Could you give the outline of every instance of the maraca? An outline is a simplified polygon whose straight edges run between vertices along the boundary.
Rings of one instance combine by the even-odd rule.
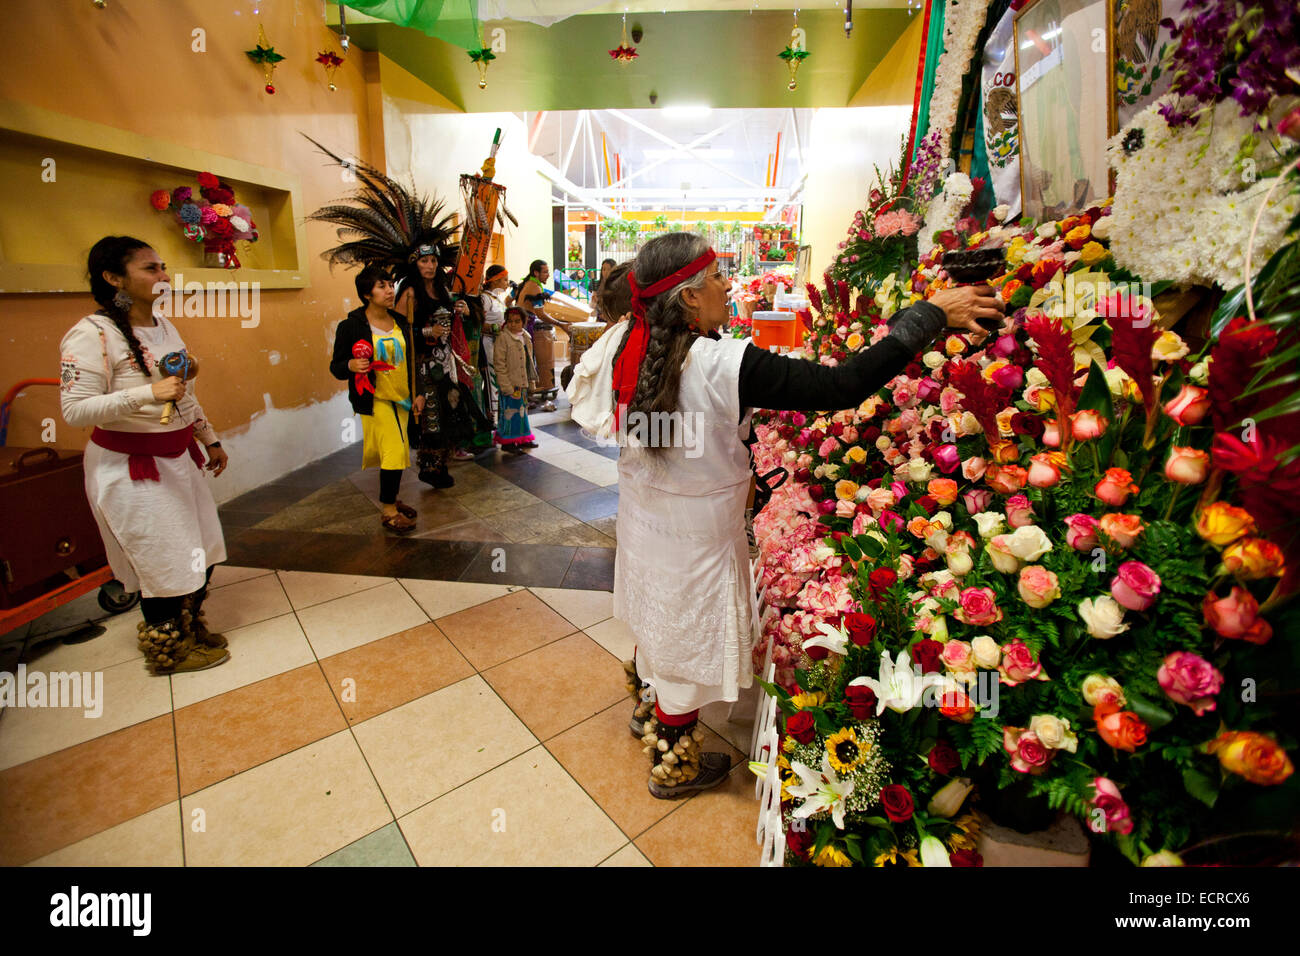
[[[373,357],[373,348],[370,342],[363,340],[358,340],[352,347],[353,358],[369,360]],[[355,386],[359,395],[374,392],[374,388],[370,381],[367,373],[362,372],[355,375]]]
[[[184,350],[177,352],[167,353],[158,365],[165,377],[177,377],[185,381],[193,379],[197,374],[198,365],[197,361]],[[169,424],[174,414],[176,404],[175,400],[169,400],[165,406],[159,424]]]

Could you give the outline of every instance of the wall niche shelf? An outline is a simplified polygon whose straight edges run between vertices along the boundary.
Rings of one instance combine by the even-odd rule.
[[[0,101],[0,293],[86,293],[89,287],[85,272],[86,255],[95,241],[106,235],[132,235],[155,246],[174,280],[180,272],[186,282],[258,282],[263,289],[304,288],[309,284],[301,184],[298,176],[70,116],[9,101]],[[204,170],[231,183],[239,202],[249,207],[260,233],[257,243],[236,243],[242,266],[234,270],[203,267],[203,244],[185,241],[171,212],[154,211],[148,200],[153,190],[189,185],[198,194],[196,175]]]

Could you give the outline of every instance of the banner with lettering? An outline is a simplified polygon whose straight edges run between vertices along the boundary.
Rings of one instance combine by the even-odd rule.
[[[1008,219],[1017,216],[1021,209],[1021,194],[1019,148],[1019,127],[1016,67],[1013,23],[1016,10],[1010,7],[1003,15],[991,33],[983,52],[981,95],[984,134],[993,191],[997,203],[1009,206]]]

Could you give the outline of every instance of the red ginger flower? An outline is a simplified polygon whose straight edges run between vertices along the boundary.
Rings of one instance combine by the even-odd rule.
[[[1065,426],[1076,406],[1080,390],[1074,381],[1074,347],[1072,337],[1064,328],[1061,322],[1042,313],[1035,313],[1025,323],[1025,330],[1037,347],[1039,356],[1037,364],[1047,378],[1054,391],[1058,415],[1058,432],[1064,441],[1071,431]]]
[[[819,290],[810,282],[805,285],[811,306],[820,314],[823,310],[823,302]]]
[[[952,362],[948,379],[963,395],[963,408],[973,414],[983,429],[990,447],[1002,440],[995,416],[1006,406],[1011,392],[986,381],[976,365],[964,361]]]
[[[1152,414],[1158,397],[1154,379],[1152,349],[1160,334],[1154,322],[1154,311],[1122,293],[1115,293],[1102,300],[1097,311],[1107,319],[1112,331],[1112,352],[1117,365],[1134,380],[1141,392],[1148,416]]]
[[[1277,344],[1277,335],[1271,327],[1261,322],[1252,323],[1242,317],[1236,317],[1225,327],[1211,353],[1208,388],[1214,427],[1222,430],[1285,397],[1286,389],[1280,395],[1271,390],[1245,398],[1240,398],[1255,376],[1257,363],[1272,352]]]

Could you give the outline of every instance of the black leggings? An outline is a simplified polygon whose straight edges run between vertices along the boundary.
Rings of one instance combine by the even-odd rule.
[[[189,595],[163,597],[141,597],[140,604],[145,621],[152,626],[179,619],[186,599]],[[208,566],[205,582],[192,596],[194,600],[193,605],[196,611],[202,604],[206,596],[207,588],[215,566]]]
[[[379,498],[381,504],[391,505],[396,503],[403,470],[399,469],[380,469],[380,487]]]

